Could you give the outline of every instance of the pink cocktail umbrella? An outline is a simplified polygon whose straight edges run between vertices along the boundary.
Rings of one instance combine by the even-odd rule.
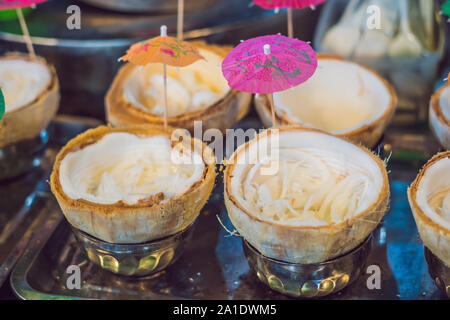
[[[269,35],[250,39],[241,43],[232,50],[223,61],[222,65],[222,69],[224,76],[227,80],[230,87],[244,92],[253,93],[269,94],[272,112],[272,117],[273,123],[275,126],[275,115],[274,111],[272,93],[282,91],[300,84],[309,79],[314,73],[317,67],[317,58],[315,53],[311,46],[305,42],[280,35]]]
[[[293,37],[292,9],[303,9],[309,7],[315,8],[314,7],[326,1],[324,0],[253,0],[253,3],[265,9],[270,10],[274,9],[277,10],[283,8],[287,8],[288,24],[288,36]]]
[[[33,6],[40,3],[48,1],[46,0],[0,0],[0,10],[16,9],[22,31],[24,35],[26,43],[29,53],[34,59],[35,53],[27,26],[21,8]]]

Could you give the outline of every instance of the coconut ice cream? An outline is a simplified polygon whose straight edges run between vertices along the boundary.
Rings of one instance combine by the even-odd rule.
[[[0,123],[0,147],[4,147],[18,142],[36,137],[42,130],[46,128],[58,109],[60,97],[59,88],[59,83],[54,68],[46,62],[46,60],[40,57],[32,58],[28,55],[20,53],[9,53],[0,57],[0,86],[3,92],[5,100],[5,113],[4,117]]]

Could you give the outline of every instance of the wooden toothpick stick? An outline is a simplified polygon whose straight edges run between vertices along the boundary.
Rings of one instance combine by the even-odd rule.
[[[22,9],[20,8],[18,8],[16,9],[20,24],[24,37],[28,51],[31,57],[34,59],[36,56],[32,42],[23,14]]]
[[[271,110],[272,123],[272,127],[276,127],[276,120],[274,104],[273,99],[273,95],[271,92],[269,95],[269,99]]]
[[[178,4],[177,23],[177,39],[179,40],[183,40],[183,33],[184,15],[184,0],[178,0]]]
[[[293,38],[293,23],[292,10],[293,9],[289,8],[287,10],[288,29],[288,37]]]

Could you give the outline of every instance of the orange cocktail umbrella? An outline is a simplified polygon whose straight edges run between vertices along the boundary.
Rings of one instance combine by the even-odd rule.
[[[167,78],[166,65],[178,67],[183,67],[191,64],[198,60],[203,58],[200,54],[197,49],[187,42],[181,41],[173,37],[167,36],[167,28],[164,24],[161,28],[161,35],[157,37],[144,41],[132,45],[125,55],[118,60],[128,61],[139,66],[144,66],[150,63],[163,63],[164,81],[164,126],[167,127]]]

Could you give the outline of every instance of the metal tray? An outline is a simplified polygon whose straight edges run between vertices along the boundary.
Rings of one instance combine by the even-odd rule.
[[[285,296],[269,289],[261,283],[250,268],[244,255],[241,238],[228,235],[217,222],[217,214],[228,228],[232,228],[223,203],[223,183],[220,175],[211,198],[199,217],[192,241],[180,259],[158,276],[145,278],[129,278],[112,274],[90,263],[81,247],[76,241],[68,224],[63,217],[52,195],[47,193],[42,197],[46,205],[41,211],[46,220],[35,233],[11,275],[11,286],[17,296],[23,299],[268,299],[290,299]],[[439,149],[426,128],[415,128],[412,134],[390,129],[378,151],[385,157],[394,149],[389,165],[391,184],[391,202],[390,209],[381,225],[374,231],[372,248],[367,265],[378,265],[381,270],[381,290],[367,288],[367,280],[370,275],[364,270],[358,280],[342,291],[327,298],[334,299],[440,299],[444,298],[429,275],[424,257],[423,245],[418,234],[406,197],[406,189],[417,173],[422,163]],[[66,271],[70,265],[78,265],[81,271],[81,289],[67,289],[66,284],[69,275]],[[253,112],[239,125],[245,129],[262,127]]]
[[[48,147],[38,166],[32,169],[27,173],[14,179],[0,182],[0,288],[7,278],[12,268],[19,257],[23,252],[39,222],[47,217],[47,212],[51,203],[47,201],[50,195],[49,188],[47,181],[51,167],[59,147],[70,139],[70,138],[92,126],[98,125],[99,121],[70,117],[59,116],[53,121],[48,129],[50,139]]]
[[[138,13],[147,12],[151,13],[160,12],[176,12],[177,8],[178,0],[130,0],[126,1],[116,0],[81,0],[84,2],[96,7],[121,12],[130,13]],[[193,10],[201,10],[206,6],[211,5],[211,0],[198,0],[196,1],[190,1],[186,3],[187,7],[186,10],[192,11]]]

